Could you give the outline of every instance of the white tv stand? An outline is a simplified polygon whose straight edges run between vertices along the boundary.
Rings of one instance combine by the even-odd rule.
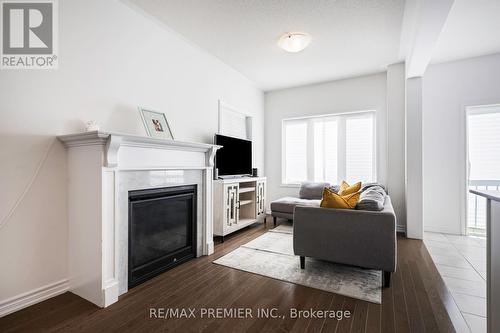
[[[221,236],[223,241],[225,236],[240,229],[259,221],[265,221],[266,209],[266,177],[242,177],[240,178],[229,178],[214,180],[213,192],[214,212],[213,227],[215,236]]]

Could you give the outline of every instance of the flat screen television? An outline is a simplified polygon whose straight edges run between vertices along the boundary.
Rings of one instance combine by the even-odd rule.
[[[219,176],[229,176],[252,175],[252,141],[232,137],[216,134],[215,137],[215,144],[224,146],[217,151],[215,161],[215,166],[218,170]]]

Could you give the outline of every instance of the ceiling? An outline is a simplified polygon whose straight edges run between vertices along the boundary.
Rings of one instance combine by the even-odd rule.
[[[258,87],[266,91],[384,71],[386,65],[400,61],[399,50],[400,34],[405,0],[256,0],[252,1],[238,0],[130,0],[137,6],[192,42],[220,59],[256,83]],[[299,31],[311,34],[312,40],[308,48],[298,53],[288,53],[277,47],[277,41],[282,34],[292,31]]]
[[[438,63],[500,52],[500,0],[407,0],[128,0],[191,42],[215,56],[247,77],[263,90],[267,91],[333,80],[385,71],[387,65],[410,59],[410,64],[422,65],[422,74],[429,62]],[[277,46],[278,38],[286,32],[308,32],[312,37],[311,43],[304,51],[297,53],[287,53]]]
[[[500,52],[500,0],[455,0],[438,40],[437,44],[433,52],[432,61],[434,63],[450,61],[478,56]]]

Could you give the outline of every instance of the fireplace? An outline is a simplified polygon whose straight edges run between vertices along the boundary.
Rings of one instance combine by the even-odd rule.
[[[57,137],[67,147],[68,193],[68,263],[69,291],[101,307],[106,307],[118,301],[118,297],[126,293],[129,287],[129,272],[131,285],[137,284],[170,267],[173,261],[177,262],[188,259],[186,252],[196,252],[196,256],[211,255],[214,251],[213,239],[212,186],[214,156],[219,146],[209,144],[177,141],[98,131],[65,135]],[[149,265],[129,264],[129,254],[137,252],[129,250],[130,209],[141,208],[136,200],[129,201],[129,195],[140,195],[136,199],[141,199],[139,190],[155,189],[160,192],[167,187],[183,186],[196,183],[196,196],[191,195],[193,201],[187,200],[197,210],[184,215],[184,220],[197,224],[185,229],[182,245],[169,257],[164,249],[149,252]],[[156,267],[157,261],[166,265],[161,268]],[[152,259],[151,252],[157,254],[156,259]],[[154,192],[151,199],[159,199]],[[171,215],[166,213],[160,213],[161,217]],[[174,209],[167,206],[167,212]],[[140,225],[134,221],[134,228]],[[142,245],[142,241],[137,240],[137,244]],[[138,211],[136,218],[143,213]],[[144,273],[140,280],[139,273]]]
[[[197,185],[185,185],[150,189],[129,191],[129,226],[128,249],[128,285],[129,289],[167,270],[196,257],[197,195]]]

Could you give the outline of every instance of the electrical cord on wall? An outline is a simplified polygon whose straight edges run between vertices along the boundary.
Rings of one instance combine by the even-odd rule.
[[[45,151],[37,165],[36,169],[25,188],[10,210],[7,215],[3,217],[0,221],[0,229],[8,222],[13,215],[17,208],[20,204],[33,185],[38,176],[39,173],[45,163],[52,148],[57,139],[53,138],[49,143]]]

